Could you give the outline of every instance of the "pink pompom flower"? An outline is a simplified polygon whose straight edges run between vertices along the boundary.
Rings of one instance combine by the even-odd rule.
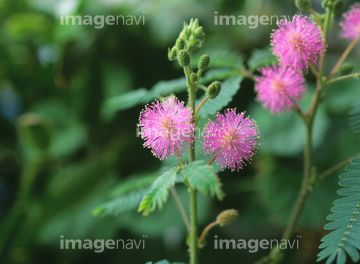
[[[300,15],[295,15],[291,21],[283,20],[279,23],[279,29],[276,29],[272,35],[272,39],[271,43],[273,47],[273,52],[278,58],[282,65],[291,67],[297,70],[307,70],[309,63],[309,59],[315,66],[318,62],[319,58],[323,53],[325,49],[325,45],[320,28],[307,17]]]
[[[284,66],[275,65],[271,66],[266,66],[258,71],[264,76],[256,77],[256,81],[255,90],[258,93],[257,100],[263,103],[264,107],[268,109],[273,113],[280,113],[288,111],[294,103],[293,104],[293,100],[298,100],[303,98],[303,94],[305,90],[304,78],[301,72],[292,69]]]
[[[255,121],[248,117],[244,118],[245,112],[238,114],[235,109],[231,110],[229,109],[225,111],[225,115],[218,113],[216,117],[216,121],[211,120],[206,126],[203,133],[204,141],[202,142],[204,154],[213,154],[212,159],[221,164],[221,169],[230,168],[231,170],[240,169],[248,162],[252,159],[250,158],[255,154],[258,143],[256,140],[258,137],[258,127]]]
[[[191,108],[184,106],[184,102],[180,102],[174,97],[164,98],[162,104],[158,101],[153,102],[152,105],[147,105],[144,111],[141,112],[139,126],[141,129],[140,134],[145,141],[144,146],[152,149],[153,154],[160,159],[168,158],[170,154],[180,155],[180,153],[184,153],[184,149],[187,149],[194,140],[194,132],[197,128],[193,122],[194,119]]]
[[[341,28],[342,26],[342,32],[341,30],[340,36],[347,39],[356,39],[360,37],[360,4],[358,3],[353,5],[351,9],[346,13],[343,16],[343,20],[340,24]]]

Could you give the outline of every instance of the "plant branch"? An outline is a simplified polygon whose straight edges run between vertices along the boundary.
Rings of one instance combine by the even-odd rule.
[[[209,166],[215,161],[216,157],[216,155],[214,155],[214,157],[210,160],[208,164]]]
[[[197,193],[196,189],[189,187],[190,199],[190,217],[191,221],[190,240],[190,264],[197,264],[198,260],[198,243],[197,245],[198,240],[197,219]],[[196,87],[192,82],[190,78],[191,70],[190,66],[186,66],[184,69],[186,77],[188,89],[189,99],[189,106],[192,110],[194,115],[195,113]],[[189,164],[195,160],[195,149],[194,142],[192,142],[189,151]]]
[[[327,83],[327,85],[340,81],[352,78],[360,78],[360,72],[356,73],[352,73],[354,74],[345,75],[334,79],[329,80]]]
[[[348,164],[351,160],[356,158],[359,157],[359,154],[357,154],[339,163],[325,171],[320,174],[316,182],[317,183],[321,182],[322,181],[334,172],[344,166]]]
[[[341,65],[342,63],[346,58],[350,52],[356,44],[360,39],[360,37],[359,37],[355,39],[354,39],[348,46],[344,51],[343,53],[334,67],[331,72],[327,79],[328,80],[329,80],[337,73],[338,69]]]
[[[319,80],[319,75],[316,69],[315,68],[315,67],[311,61],[312,60],[309,60],[309,64],[310,68],[314,75],[317,80]]]
[[[200,109],[206,102],[209,98],[210,97],[205,97],[200,103],[197,107],[195,113],[195,120],[197,116]]]
[[[323,25],[321,20],[317,13],[311,9],[308,11],[315,17],[317,21],[319,26],[320,26],[321,30],[323,30]]]
[[[171,186],[170,190],[171,190],[172,195],[179,210],[182,217],[187,228],[188,232],[190,232],[191,228],[190,223],[186,214],[184,208],[180,199],[178,195],[174,186]]]
[[[209,225],[205,227],[198,240],[198,245],[200,248],[202,244],[203,245],[205,238],[210,229],[211,229],[217,225],[220,224],[216,221],[213,222],[209,224]]]

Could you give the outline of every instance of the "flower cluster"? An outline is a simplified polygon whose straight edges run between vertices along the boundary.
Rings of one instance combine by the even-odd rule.
[[[279,114],[283,112],[287,112],[295,103],[296,106],[296,100],[302,99],[305,91],[304,79],[301,71],[306,71],[310,63],[317,65],[320,57],[323,53],[325,49],[325,42],[322,36],[322,33],[319,27],[307,17],[300,15],[295,15],[291,21],[282,20],[279,24],[279,29],[276,29],[272,35],[271,43],[273,47],[273,52],[279,59],[280,65],[267,66],[258,71],[264,76],[255,78],[256,82],[255,91],[258,93],[257,100],[263,102],[264,107],[268,109],[273,113]]]
[[[184,102],[180,102],[174,97],[169,98],[165,98],[162,103],[156,101],[145,109],[140,115],[141,136],[146,140],[144,146],[151,148],[154,155],[162,159],[166,158],[171,154],[177,156],[190,146],[195,139],[194,134],[196,128],[194,123],[194,119],[191,109],[184,106]],[[204,153],[214,154],[212,158],[218,163],[220,163],[222,168],[228,167],[233,170],[242,168],[246,161],[250,161],[256,150],[258,134],[258,128],[254,120],[248,117],[244,118],[244,113],[237,114],[235,110],[226,110],[225,115],[219,114],[215,117],[217,121],[210,121],[205,128],[204,139],[202,143],[204,149]]]

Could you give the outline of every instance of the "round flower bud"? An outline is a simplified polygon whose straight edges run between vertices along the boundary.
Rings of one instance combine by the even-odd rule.
[[[179,63],[182,67],[185,67],[189,65],[190,63],[190,54],[189,52],[185,50],[181,50],[178,55],[178,59]]]
[[[191,30],[194,31],[199,27],[199,23],[198,19],[194,19],[196,20],[191,20],[192,24],[191,22]]]
[[[200,37],[204,32],[204,31],[203,27],[199,27],[194,31],[194,35],[197,37]]]
[[[179,37],[185,39],[183,40],[188,40],[190,36],[191,33],[189,28],[187,24],[184,21],[184,26],[182,32],[181,32]]]
[[[238,211],[234,209],[228,209],[219,214],[217,218],[217,221],[221,227],[229,225],[236,221],[238,219],[239,215]]]
[[[188,49],[190,53],[192,51],[196,48],[197,44],[197,38],[193,35],[191,35],[188,43]]]
[[[176,49],[179,51],[184,49],[185,47],[185,43],[184,39],[180,38],[179,37],[176,41]]]
[[[174,46],[170,51],[170,48],[168,48],[168,58],[171,62],[172,61],[176,59],[176,47]]]
[[[218,81],[213,81],[215,82],[211,83],[207,90],[206,95],[211,99],[213,99],[217,97],[221,90],[221,83]]]
[[[297,8],[301,11],[307,12],[310,11],[311,7],[311,2],[308,0],[295,0],[295,4]]]
[[[349,64],[344,64],[340,66],[338,72],[340,75],[344,75],[349,74],[353,71],[354,67],[353,65]]]
[[[202,71],[206,70],[208,67],[210,63],[210,56],[209,54],[205,54],[201,56],[198,63],[198,68]]]
[[[190,78],[192,83],[196,83],[197,81],[197,74],[193,72],[192,74],[191,72]]]

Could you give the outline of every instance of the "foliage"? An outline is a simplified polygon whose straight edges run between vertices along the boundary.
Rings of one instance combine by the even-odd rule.
[[[326,218],[332,222],[325,225],[324,229],[329,230],[335,230],[322,238],[322,243],[319,248],[323,249],[318,255],[318,261],[328,258],[325,264],[330,264],[337,258],[336,264],[346,264],[346,253],[350,256],[353,262],[358,262],[360,258],[358,250],[360,250],[360,244],[359,240],[360,234],[359,214],[360,210],[360,196],[359,192],[360,188],[360,157],[351,161],[350,164],[346,168],[347,172],[340,175],[339,185],[344,188],[338,189],[338,194],[344,197],[334,201],[334,205],[331,210],[333,212]]]

